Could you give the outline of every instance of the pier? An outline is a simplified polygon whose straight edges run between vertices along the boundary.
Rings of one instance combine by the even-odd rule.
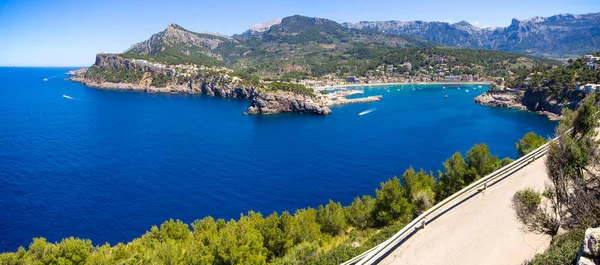
[[[340,105],[360,103],[371,102],[379,101],[382,97],[382,95],[371,96],[360,98],[355,98],[347,99],[348,96],[360,94],[364,94],[364,91],[360,90],[354,90],[344,89],[346,90],[337,91],[326,94],[320,96],[320,100],[322,105],[330,107],[331,106],[336,106]]]
[[[328,106],[334,106],[348,104],[371,102],[379,101],[382,97],[381,95],[375,95],[377,96],[372,96],[361,98],[357,98],[349,99],[345,98],[332,101],[329,102]]]

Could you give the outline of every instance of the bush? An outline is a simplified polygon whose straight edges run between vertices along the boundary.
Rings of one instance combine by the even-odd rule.
[[[317,221],[321,226],[321,230],[323,233],[327,233],[333,236],[337,235],[344,231],[347,226],[344,214],[344,210],[340,202],[335,202],[330,199],[329,203],[326,206],[320,205],[317,212]]]
[[[538,135],[533,132],[528,132],[524,137],[519,140],[519,142],[515,143],[515,147],[519,156],[523,156],[532,151],[545,144],[547,140],[543,137]]]
[[[356,197],[350,206],[345,207],[345,215],[347,220],[349,224],[359,229],[363,229],[373,225],[372,213],[375,201],[371,196],[365,195],[362,198]]]
[[[410,220],[413,208],[406,196],[406,190],[400,183],[399,178],[395,177],[392,179],[388,179],[388,181],[381,183],[381,189],[376,190],[376,197],[374,207],[372,212],[373,218],[378,226],[384,226],[396,220],[401,220],[403,221]]]
[[[531,188],[526,188],[515,193],[512,199],[512,206],[516,212],[517,218],[521,223],[523,223],[528,230],[536,232],[547,233],[553,235],[556,231],[558,224],[557,220],[548,213],[541,204],[542,204],[542,195]]]
[[[552,265],[575,264],[575,260],[579,249],[580,248],[584,238],[584,230],[578,229],[580,230],[574,230],[562,235],[556,236],[552,241],[551,245],[544,253],[538,254],[530,261],[527,262],[528,265]]]
[[[166,86],[169,79],[167,75],[163,73],[159,73],[153,76],[151,86],[156,87],[164,87]]]

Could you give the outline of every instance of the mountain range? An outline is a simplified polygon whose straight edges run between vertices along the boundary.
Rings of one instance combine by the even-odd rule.
[[[210,66],[228,66],[236,68],[246,68],[264,75],[277,76],[291,72],[305,72],[323,74],[331,71],[332,63],[351,63],[366,53],[378,55],[399,48],[422,47],[453,47],[503,51],[548,58],[572,58],[600,50],[600,13],[579,15],[565,14],[548,17],[536,17],[525,20],[513,19],[509,27],[481,28],[464,21],[456,23],[416,21],[409,22],[393,21],[364,21],[356,23],[338,23],[329,19],[308,17],[297,15],[270,21],[252,26],[245,32],[231,36],[193,32],[175,24],[171,24],[163,31],[153,35],[150,39],[133,45],[125,52],[125,56],[144,58],[148,56],[164,62],[193,63]]]
[[[550,58],[565,58],[578,57],[587,53],[595,52],[600,49],[600,12],[580,15],[563,14],[546,17],[536,17],[525,20],[513,19],[509,27],[480,28],[464,21],[458,23],[415,21],[408,22],[396,21],[364,21],[356,23],[342,23],[345,27],[354,29],[373,30],[389,34],[404,34],[447,45],[457,47],[496,50],[525,54]]]
[[[171,24],[163,31],[153,35],[148,40],[135,44],[123,53],[122,56],[139,59],[149,59],[170,63],[192,63],[209,66],[225,66],[247,69],[251,72],[256,71],[265,76],[274,76],[291,72],[311,73],[316,72],[320,74],[329,72],[329,69],[319,70],[320,67],[330,68],[339,66],[345,62],[356,59],[358,53],[365,50],[388,51],[400,48],[423,47],[437,46],[439,44],[404,34],[386,34],[380,32],[348,28],[338,23],[328,19],[308,17],[296,15],[272,22],[267,26],[257,26],[245,33],[229,37],[215,34],[197,33],[185,29],[175,24]]]

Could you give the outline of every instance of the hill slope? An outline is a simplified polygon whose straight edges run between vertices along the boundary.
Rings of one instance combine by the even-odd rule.
[[[322,64],[334,61],[341,62],[348,59],[346,52],[362,47],[390,50],[396,48],[434,46],[436,44],[407,35],[390,35],[377,32],[352,29],[347,28],[336,22],[321,18],[313,18],[296,15],[282,19],[280,23],[273,22],[267,29],[253,30],[231,38],[215,35],[195,33],[174,24],[169,25],[166,30],[153,35],[150,39],[134,45],[122,55],[129,58],[148,59],[171,63],[192,63],[210,66],[220,66],[225,65],[235,68],[250,68],[264,76],[278,76],[292,72],[299,72],[309,75]]]
[[[174,24],[170,24],[165,30],[153,35],[147,40],[133,45],[123,53],[135,57],[136,55],[140,58],[147,56],[151,56],[158,60],[165,62],[182,63],[192,63],[204,65],[224,65],[222,52],[216,49],[221,45],[236,42],[232,38],[224,36],[193,32],[185,29],[178,25]]]

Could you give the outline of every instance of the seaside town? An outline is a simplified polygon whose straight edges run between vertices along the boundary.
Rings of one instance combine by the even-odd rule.
[[[406,62],[399,68],[391,64],[387,64],[381,65],[374,70],[367,71],[367,75],[363,77],[353,75],[341,78],[333,74],[326,75],[320,78],[311,78],[299,80],[299,83],[309,87],[316,87],[339,86],[355,84],[374,84],[397,83],[419,83],[442,82],[452,83],[463,82],[485,82],[489,80],[477,74],[453,74],[456,72],[463,72],[471,68],[464,66],[448,66],[445,62],[435,66],[423,67],[417,70],[413,66],[410,62]]]

